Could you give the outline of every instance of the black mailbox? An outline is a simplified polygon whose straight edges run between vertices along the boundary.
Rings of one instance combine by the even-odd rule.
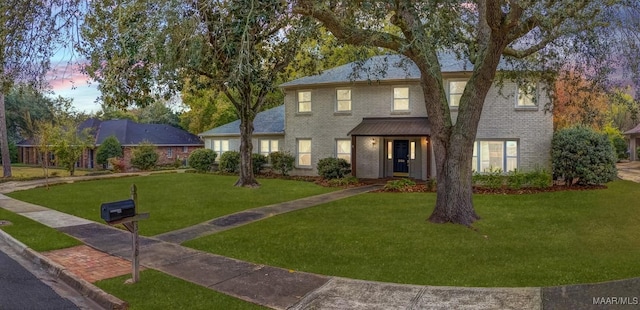
[[[135,205],[134,200],[130,199],[125,200],[107,203],[103,203],[101,206],[101,218],[106,221],[109,222],[115,221],[124,218],[128,217],[132,217],[136,215]]]

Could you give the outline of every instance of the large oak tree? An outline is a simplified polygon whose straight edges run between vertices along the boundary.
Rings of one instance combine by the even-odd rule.
[[[240,151],[241,157],[240,176],[235,185],[252,187],[259,185],[254,176],[251,162],[253,123],[256,114],[262,111],[268,94],[276,89],[277,78],[293,59],[302,36],[310,28],[304,25],[305,18],[292,13],[290,5],[283,1],[275,0],[260,0],[178,1],[174,0],[152,1],[137,0],[124,1],[92,1],[83,35],[86,44],[81,51],[92,61],[87,70],[91,77],[99,81],[103,99],[107,104],[116,106],[147,105],[158,95],[173,93],[182,89],[185,81],[191,81],[190,86],[202,89],[211,89],[224,94],[233,106],[240,120]]]
[[[431,139],[435,156],[437,179],[437,197],[435,209],[429,218],[430,222],[441,223],[447,222],[470,225],[479,218],[472,204],[472,150],[485,98],[498,73],[497,68],[501,61],[510,62],[513,68],[527,71],[527,64],[533,64],[537,72],[556,71],[560,66],[572,65],[595,77],[600,77],[603,67],[609,64],[612,48],[622,46],[611,42],[623,37],[611,33],[612,21],[624,19],[626,14],[633,11],[638,4],[634,1],[620,0],[603,1],[597,0],[473,0],[444,0],[432,1],[388,0],[332,1],[296,0],[294,11],[317,20],[343,42],[356,45],[381,47],[401,54],[412,60],[420,70],[426,108],[432,130]],[[468,60],[473,64],[473,70],[459,103],[457,119],[453,120],[445,94],[438,54],[445,51],[457,53],[460,58]],[[637,46],[637,41],[630,40],[624,47]]]

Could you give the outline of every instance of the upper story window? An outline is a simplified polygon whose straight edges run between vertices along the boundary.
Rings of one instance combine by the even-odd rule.
[[[407,87],[395,87],[394,89],[393,96],[394,94],[393,101],[393,111],[408,111],[409,109],[409,88]]]
[[[449,81],[448,94],[448,101],[450,106],[453,107],[458,107],[460,103],[460,99],[465,88],[467,83],[466,79],[465,81]]]
[[[311,91],[299,91],[298,94],[298,112],[311,112]]]
[[[517,92],[517,96],[516,107],[537,107],[537,87],[536,83],[525,83],[518,85]]]
[[[349,89],[338,89],[336,92],[336,99],[337,97],[336,106],[336,112],[350,112],[351,110],[351,90]]]

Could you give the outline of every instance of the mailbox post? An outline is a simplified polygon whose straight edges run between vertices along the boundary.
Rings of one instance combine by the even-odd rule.
[[[149,213],[144,213],[138,214],[136,210],[137,202],[137,188],[135,184],[132,184],[131,189],[131,195],[130,199],[126,200],[108,203],[103,203],[101,206],[101,216],[110,226],[121,224],[132,234],[132,278],[125,283],[136,283],[139,279],[139,249],[138,226],[138,221],[140,220],[149,218]]]

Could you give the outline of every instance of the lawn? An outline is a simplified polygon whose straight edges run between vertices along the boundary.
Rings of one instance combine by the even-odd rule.
[[[48,189],[42,188],[15,192],[7,195],[11,197],[98,222],[102,222],[99,209],[101,203],[120,200],[129,198],[131,184],[136,184],[138,191],[138,212],[150,212],[150,218],[139,223],[140,234],[150,236],[190,226],[221,216],[248,209],[324,193],[335,189],[325,188],[309,182],[272,179],[259,180],[263,186],[254,189],[233,187],[237,177],[206,174],[176,173],[146,175],[145,176],[91,181],[52,186]]]
[[[50,228],[30,219],[1,208],[0,209],[0,220],[7,220],[13,224],[6,226],[0,226],[1,229],[34,250],[41,252],[76,246],[83,243],[54,229]]]
[[[640,276],[640,213],[638,202],[640,185],[625,180],[608,183],[609,188],[589,191],[570,191],[523,195],[474,195],[474,201],[477,211],[482,219],[474,225],[475,230],[452,224],[433,224],[425,221],[432,210],[436,195],[428,193],[370,193],[275,217],[249,225],[187,242],[183,245],[210,252],[257,263],[322,274],[369,280],[427,285],[500,287],[545,286],[606,281]]]
[[[257,305],[216,292],[204,287],[179,279],[175,278],[154,270],[143,270],[140,275],[140,282],[133,284],[124,284],[124,282],[130,275],[123,276],[97,282],[96,285],[107,292],[119,298],[128,302],[131,310],[142,309],[185,309],[192,310],[201,309],[205,310],[214,309],[268,309]]]

